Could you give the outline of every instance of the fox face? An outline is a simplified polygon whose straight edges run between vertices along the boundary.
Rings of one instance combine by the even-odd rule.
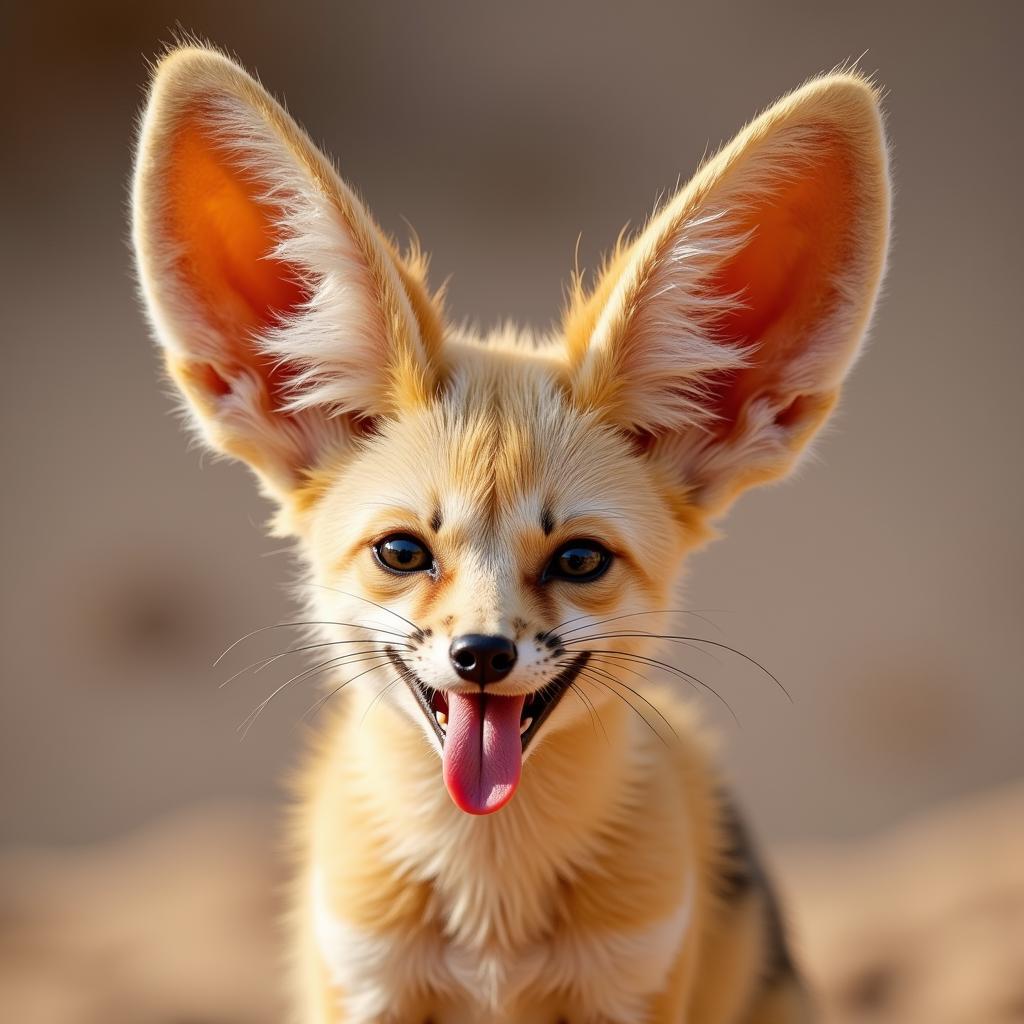
[[[672,493],[626,437],[590,412],[574,408],[544,357],[522,343],[491,341],[497,352],[508,344],[506,365],[475,344],[466,348],[464,364],[454,342],[447,392],[424,409],[398,415],[325,478],[325,491],[310,510],[310,563],[317,584],[316,617],[326,621],[375,622],[386,629],[373,640],[384,645],[391,676],[402,680],[390,691],[443,757],[443,778],[458,806],[475,813],[498,810],[515,792],[522,760],[565,725],[587,718],[617,692],[603,677],[608,656],[586,650],[580,640],[603,631],[586,627],[599,622],[642,623],[626,615],[666,607],[685,539],[674,516]],[[382,681],[370,672],[359,681],[379,691]]]
[[[142,129],[133,195],[134,235],[142,292],[169,371],[204,439],[216,450],[248,462],[277,507],[276,530],[297,538],[312,583],[310,605],[323,635],[324,668],[339,673],[327,691],[360,694],[368,715],[379,702],[424,736],[440,759],[440,777],[458,808],[477,815],[499,810],[515,794],[524,760],[617,701],[635,705],[656,639],[648,623],[671,607],[686,554],[712,536],[715,522],[744,488],[786,475],[832,409],[870,317],[883,267],[889,208],[885,151],[873,88],[857,75],[836,75],[810,83],[758,118],[613,254],[591,288],[577,282],[560,325],[544,335],[506,331],[479,338],[454,327],[426,282],[426,261],[416,249],[401,254],[302,130],[254,80],[217,52],[184,49],[162,62]]]

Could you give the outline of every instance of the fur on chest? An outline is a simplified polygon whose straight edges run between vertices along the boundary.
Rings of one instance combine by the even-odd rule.
[[[302,899],[316,954],[347,1022],[430,1021],[434,1024],[599,1021],[616,1024],[641,1020],[689,942],[696,941],[703,915],[710,800],[693,781],[706,775],[681,764],[661,746],[625,745],[617,758],[565,743],[542,748],[515,801],[500,813],[480,818],[461,814],[431,789],[436,765],[424,764],[421,779],[414,754],[384,761],[361,757],[368,734],[357,732],[333,748],[308,820],[313,835]],[[380,800],[384,767],[402,772],[393,782],[394,799]],[[358,766],[375,762],[372,780]]]
[[[657,919],[634,927],[562,924],[551,931],[511,944],[498,943],[491,935],[474,940],[445,934],[437,922],[425,922],[419,927],[380,932],[350,924],[333,909],[321,873],[314,873],[309,895],[315,942],[346,1019],[356,1024],[413,1019],[410,1014],[428,1014],[433,1024],[456,1024],[461,1021],[516,1022],[555,1020],[565,1015],[582,1020],[598,1020],[623,1024],[641,1019],[648,999],[660,991],[687,938],[694,912],[693,879],[689,879],[682,898]]]

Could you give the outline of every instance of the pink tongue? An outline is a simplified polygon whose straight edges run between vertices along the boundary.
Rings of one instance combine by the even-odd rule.
[[[452,800],[463,811],[479,815],[492,813],[505,805],[514,793],[520,779],[522,763],[522,747],[519,728],[526,696],[501,696],[448,692],[448,720],[443,749],[443,777]]]

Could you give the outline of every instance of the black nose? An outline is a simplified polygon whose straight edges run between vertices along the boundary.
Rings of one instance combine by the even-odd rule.
[[[467,634],[454,638],[450,648],[450,659],[455,670],[463,679],[483,685],[498,682],[506,677],[514,666],[517,656],[515,644],[508,638],[498,635]]]

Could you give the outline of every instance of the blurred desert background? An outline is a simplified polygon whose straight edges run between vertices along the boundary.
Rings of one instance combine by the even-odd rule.
[[[1005,1024],[1024,1021],[1024,564],[1020,322],[1023,7],[1007,3],[659,3],[457,4],[120,2],[3,5],[2,104],[3,499],[0,647],[0,1020],[5,1024],[261,1024],[280,1021],[275,920],[283,871],[275,839],[285,776],[303,747],[309,687],[276,700],[241,742],[235,728],[286,674],[224,678],[267,650],[254,640],[215,669],[213,659],[242,633],[289,617],[290,556],[261,530],[268,512],[243,468],[202,459],[179,430],[134,296],[125,214],[131,143],[149,59],[182,28],[229,47],[273,89],[338,162],[386,228],[405,238],[411,223],[433,258],[433,282],[450,277],[450,311],[486,325],[509,317],[543,327],[558,314],[577,245],[585,267],[759,108],[809,76],[855,57],[885,85],[896,185],[895,241],[885,300],[835,426],[796,481],[746,498],[729,519],[727,537],[694,560],[687,599],[735,644],[767,664],[795,696],[792,705],[737,661],[708,669],[740,720],[718,716],[729,771],[785,888],[798,941],[832,1023]]]

